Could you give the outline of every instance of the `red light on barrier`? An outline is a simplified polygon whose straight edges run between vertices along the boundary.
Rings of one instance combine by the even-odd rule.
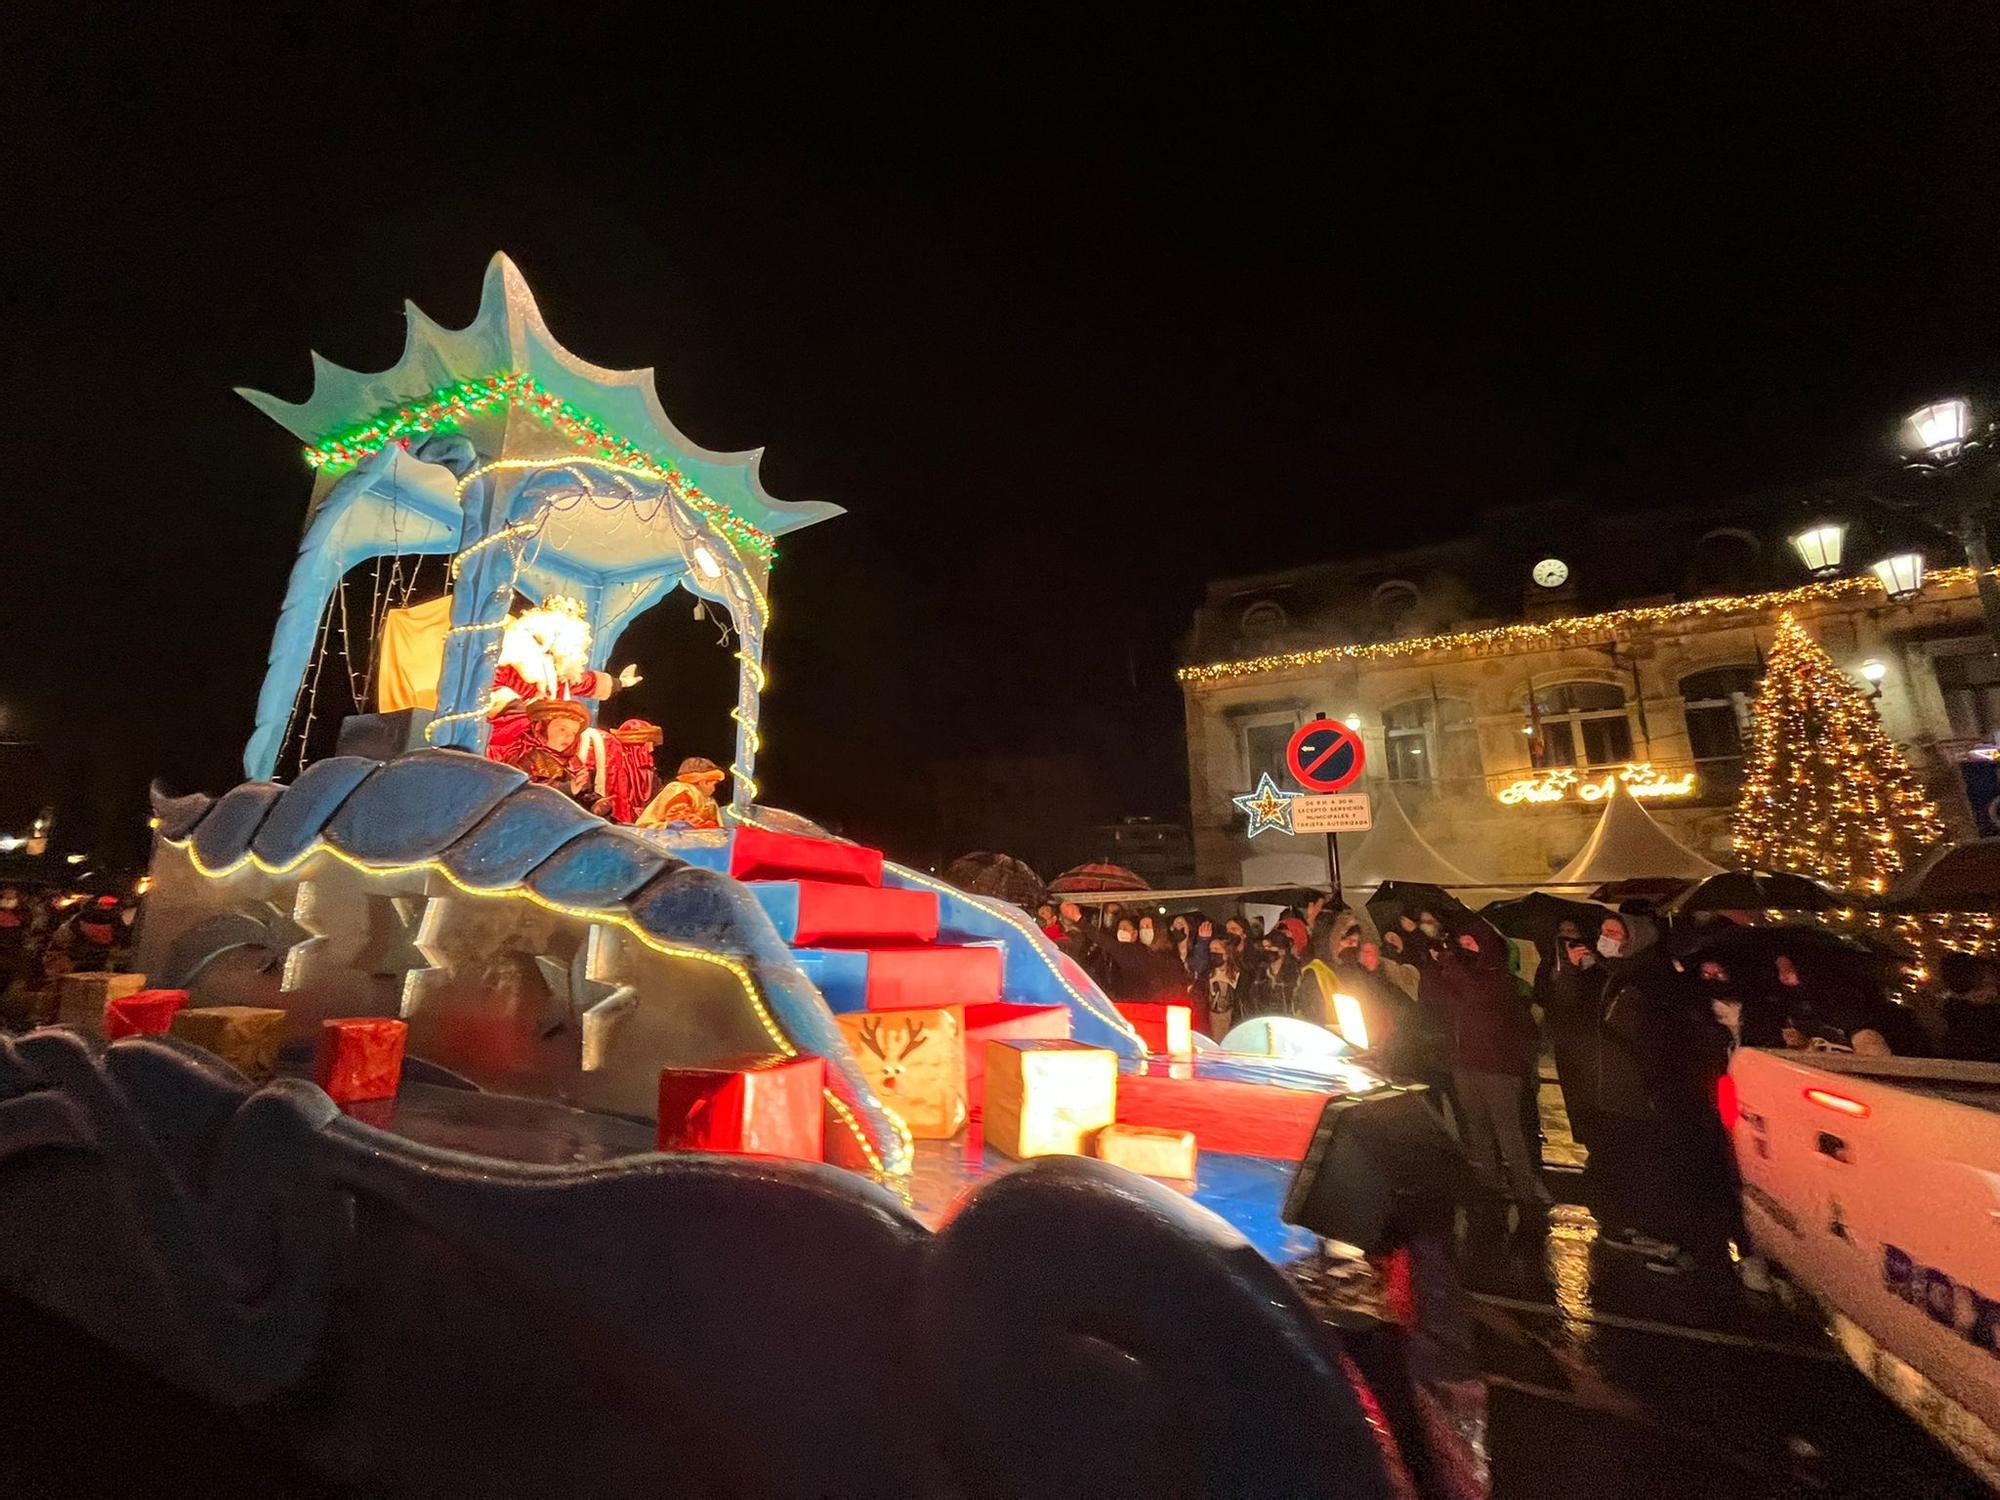
[[[1716,1091],[1718,1113],[1725,1128],[1733,1130],[1739,1119],[1739,1108],[1737,1091],[1734,1077],[1724,1072],[1717,1080]]]
[[[1806,1088],[1803,1097],[1819,1106],[1857,1119],[1868,1118],[1872,1108],[1865,1102],[1818,1088]]]

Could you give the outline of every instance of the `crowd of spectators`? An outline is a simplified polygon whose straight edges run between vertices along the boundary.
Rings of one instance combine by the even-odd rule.
[[[2000,1063],[2000,963],[1953,954],[1942,966],[1937,991],[1915,1006],[1893,1000],[1859,953],[1817,933],[1739,927],[1720,914],[1702,914],[1670,934],[1644,909],[1566,921],[1525,952],[1536,960],[1531,983],[1522,978],[1524,947],[1455,902],[1383,914],[1382,924],[1323,897],[1288,909],[1267,929],[1250,917],[1047,903],[1038,913],[1043,929],[1118,1002],[1188,1002],[1197,1028],[1217,1042],[1247,1019],[1292,1015],[1340,1033],[1386,1075],[1425,1082],[1467,1154],[1478,1190],[1513,1208],[1517,1224],[1539,1225],[1551,1204],[1543,1173],[1539,1095],[1544,1057],[1552,1059],[1569,1132],[1587,1155],[1586,1188],[1609,1247],[1633,1252],[1668,1274],[1727,1261],[1739,1227],[1735,1175],[1717,1104],[1719,1082],[1737,1046],[1849,1051],[1860,1055],[1927,1054]]]
[[[38,1003],[57,976],[71,972],[122,970],[129,952],[139,897],[74,891],[26,884],[0,887],[0,1024],[26,1025],[45,1018],[46,1006]]]

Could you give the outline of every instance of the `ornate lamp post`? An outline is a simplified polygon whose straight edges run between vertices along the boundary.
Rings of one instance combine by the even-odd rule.
[[[1987,634],[2000,643],[2000,583],[1989,576],[1993,564],[1985,526],[1994,496],[1993,474],[2000,423],[1977,413],[1967,399],[1954,397],[1930,403],[1906,416],[1901,431],[1905,471],[1916,476],[1930,493],[1922,500],[1899,503],[1899,509],[1942,512],[1975,572]],[[1916,526],[1906,523],[1881,530],[1866,565],[1882,583],[1888,598],[1902,603],[1920,596],[1927,568],[1926,548]],[[1831,578],[1842,572],[1850,529],[1846,517],[1816,511],[1788,540],[1807,571],[1816,578]]]

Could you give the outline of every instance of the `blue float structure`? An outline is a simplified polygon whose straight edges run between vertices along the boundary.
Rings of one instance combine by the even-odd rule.
[[[158,983],[191,987],[202,1000],[283,1006],[301,1042],[328,1013],[402,1015],[420,1055],[483,1083],[641,1115],[660,1066],[763,1048],[826,1057],[834,1159],[894,1177],[910,1168],[910,1141],[864,1080],[813,977],[815,948],[782,925],[824,873],[810,846],[829,837],[809,821],[759,804],[755,778],[771,573],[779,538],[841,511],[772,497],[757,477],[758,453],[718,454],[686,439],[659,405],[651,370],[611,371],[576,357],[552,336],[520,271],[502,254],[488,266],[478,313],[465,329],[447,330],[411,304],[405,350],[391,369],[366,375],[314,356],[314,391],[303,403],[241,393],[303,442],[315,483],[243,761],[252,781],[221,798],[162,804],[154,891],[137,958]],[[590,629],[589,669],[602,670],[629,622],[679,587],[727,613],[739,666],[730,798],[718,830],[639,829],[611,824],[514,769],[483,758],[503,631],[519,606],[575,599]],[[348,722],[343,738],[372,753],[311,758],[317,680],[350,570],[384,558],[400,569],[425,556],[448,558],[449,612],[433,704]],[[997,1001],[1068,1007],[1074,1036],[1136,1058],[1143,1044],[1111,1003],[1014,908],[962,894],[920,872],[877,861],[870,884],[932,907],[921,942],[998,946],[1003,958]],[[550,995],[542,1035],[499,1069],[482,1055],[494,1039],[461,1012],[480,1008],[479,984],[449,977],[488,956],[496,925],[467,902],[511,897],[534,910],[500,945],[531,958]],[[743,829],[767,835],[761,868],[746,871],[736,844]],[[300,905],[338,915],[321,934],[296,925]],[[351,956],[387,952],[404,966],[368,973]],[[718,984],[736,987],[739,1003],[688,1003]],[[789,839],[797,867],[768,858]]]
[[[304,443],[315,485],[244,758],[248,781],[218,796],[155,793],[152,880],[132,965],[194,1006],[283,1013],[292,1061],[265,1082],[172,1035],[104,1042],[89,1021],[0,1040],[0,1281],[217,1403],[247,1412],[335,1476],[420,1493],[707,1491],[781,1495],[1144,1493],[1383,1496],[1396,1493],[1394,1446],[1354,1367],[1279,1268],[1318,1243],[1277,1216],[1292,1163],[1223,1155],[1177,1190],[1084,1157],[999,1164],[977,1139],[917,1142],[842,1028],[883,986],[947,984],[996,1011],[1062,1012],[1071,1040],[1113,1051],[1158,1100],[1205,1077],[1238,1091],[1278,1076],[1267,1060],[1149,1059],[1136,1027],[1019,909],[966,894],[761,801],[755,779],[772,565],[780,538],[839,510],[772,498],[751,454],[714,453],[689,441],[661,410],[650,373],[591,366],[554,340],[513,262],[495,256],[472,324],[449,331],[412,306],[403,356],[375,375],[315,360],[313,394],[300,404],[243,393]],[[588,671],[601,674],[623,629],[679,586],[727,613],[740,648],[733,784],[716,826],[628,827],[487,749],[502,638],[519,608],[562,598],[590,627]],[[314,754],[314,683],[350,571],[372,559],[446,558],[450,595],[432,703],[356,706],[334,754]],[[653,1149],[663,1069],[723,1069],[747,1054],[824,1069],[824,1162]],[[406,1025],[409,1059],[395,1100],[345,1111],[300,1074],[324,1022],[393,1019]],[[1356,1065],[1304,1078],[1311,1100],[1380,1082]],[[528,1360],[561,1423],[522,1420],[519,1373]]]

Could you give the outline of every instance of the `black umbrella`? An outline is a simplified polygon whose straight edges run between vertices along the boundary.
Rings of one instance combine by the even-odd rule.
[[[1536,891],[1525,895],[1493,901],[1481,908],[1479,914],[1505,935],[1545,946],[1563,921],[1574,921],[1586,935],[1594,933],[1604,917],[1612,914],[1609,908],[1590,902],[1556,896],[1546,892]]]
[[[1386,931],[1405,915],[1414,920],[1419,911],[1429,910],[1435,913],[1448,928],[1461,929],[1471,926],[1483,926],[1490,932],[1498,932],[1491,923],[1442,887],[1427,883],[1384,881],[1365,905],[1378,931]]]
[[[1881,906],[1889,911],[1969,911],[2000,912],[2000,838],[1986,838],[1935,852],[1907,873]]]
[[[1709,877],[1665,906],[1671,914],[1726,910],[1751,911],[1767,909],[1811,911],[1833,910],[1846,904],[1842,898],[1806,877],[1787,873],[1750,870],[1733,870]]]
[[[1733,923],[1723,923],[1697,929],[1671,944],[1679,960],[1690,970],[1703,961],[1714,960],[1731,969],[1748,965],[1768,969],[1779,954],[1789,956],[1804,974],[1861,976],[1876,984],[1888,983],[1906,959],[1890,946],[1820,927],[1791,925],[1745,926]]]
[[[974,895],[994,898],[1032,910],[1043,897],[1044,884],[1032,868],[1019,859],[998,852],[980,851],[960,856],[945,869],[942,876],[947,882]]]
[[[1608,882],[1590,891],[1588,899],[1599,904],[1615,905],[1629,901],[1658,905],[1687,890],[1695,882],[1689,879],[1673,877],[1643,877]]]

